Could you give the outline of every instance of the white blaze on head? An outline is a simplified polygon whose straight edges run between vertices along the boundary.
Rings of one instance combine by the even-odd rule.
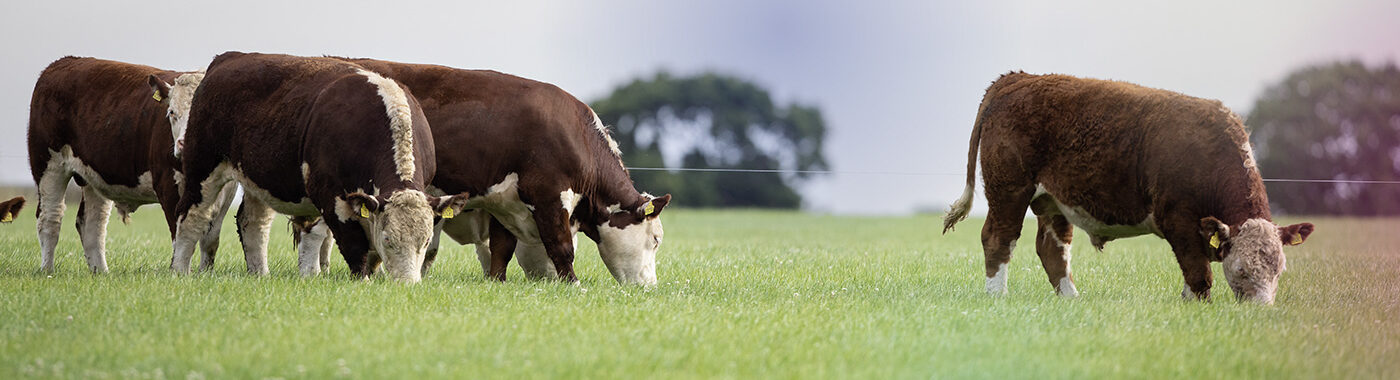
[[[358,194],[351,197],[343,203],[337,202],[337,214],[343,218],[347,214],[360,221],[366,232],[366,236],[374,250],[382,257],[386,272],[394,279],[410,283],[415,283],[421,280],[421,266],[433,234],[433,221],[434,215],[425,194],[416,190],[400,190],[393,193],[380,206],[377,198]]]
[[[378,93],[383,101],[387,115],[390,121],[390,130],[393,141],[392,146],[396,172],[403,181],[411,181],[415,168],[413,150],[412,109],[409,104],[406,94],[397,82],[370,71],[359,69],[358,73],[367,77],[369,82],[378,88]]]
[[[1286,266],[1286,259],[1282,250],[1283,243],[1277,226],[1265,219],[1249,219],[1238,228],[1238,232],[1229,237],[1229,252],[1222,260],[1222,266],[1227,282],[1239,300],[1246,300],[1269,304],[1273,302],[1279,276]]]
[[[169,89],[169,98],[166,116],[170,124],[174,146],[173,153],[176,157],[180,156],[183,146],[184,136],[187,128],[190,110],[194,93],[204,77],[205,73],[188,73],[176,77],[175,82]]]

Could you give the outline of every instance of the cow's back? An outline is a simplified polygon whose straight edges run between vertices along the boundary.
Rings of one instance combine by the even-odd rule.
[[[180,73],[146,66],[90,58],[64,57],[50,64],[38,78],[31,100],[28,139],[31,169],[37,181],[51,157],[51,152],[60,152],[66,145],[76,157],[111,184],[136,188],[140,174],[150,170],[149,146],[165,121],[165,106],[152,98],[148,78],[152,75],[171,83]]]
[[[1230,203],[1253,204],[1217,196],[1222,189],[1246,189],[1258,184],[1258,196],[1262,198],[1262,182],[1249,154],[1247,136],[1239,119],[1219,102],[1121,82],[1056,75],[1037,76],[1017,73],[1004,76],[988,90],[983,115],[982,157],[985,175],[993,182],[999,172],[1029,172],[1040,185],[1064,204],[1081,206],[1108,224],[1136,224],[1165,202],[1196,203],[1189,206],[1218,210]]]
[[[396,80],[412,89],[430,123],[435,142],[445,149],[454,149],[451,154],[437,154],[438,171],[443,174],[434,181],[435,186],[454,192],[462,191],[480,193],[511,173],[539,172],[541,176],[571,181],[596,158],[589,149],[589,134],[600,133],[588,126],[589,111],[586,104],[554,85],[489,70],[466,70],[437,65],[400,63],[368,59],[353,59],[352,62]]]

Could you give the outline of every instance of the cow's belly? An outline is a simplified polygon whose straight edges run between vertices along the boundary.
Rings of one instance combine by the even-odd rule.
[[[510,173],[499,183],[488,188],[485,194],[469,198],[466,208],[484,210],[494,217],[516,237],[519,243],[538,245],[542,244],[537,226],[533,218],[534,207],[523,202],[519,197],[518,174]]]
[[[268,191],[260,187],[253,181],[247,177],[239,170],[234,170],[234,176],[243,189],[245,196],[250,196],[255,198],[262,202],[270,208],[279,213],[287,215],[309,217],[320,216],[320,211],[312,202],[310,198],[304,197],[295,202],[291,202],[280,199],[274,196]]]
[[[1157,225],[1153,214],[1147,213],[1145,219],[1136,224],[1127,225],[1108,224],[1095,217],[1082,207],[1064,204],[1051,194],[1042,186],[1038,185],[1034,198],[1034,202],[1053,202],[1054,207],[1041,211],[1052,215],[1056,214],[1064,216],[1067,221],[1084,231],[1097,241],[1105,241],[1121,238],[1133,237],[1148,234],[1163,235]]]
[[[64,145],[58,153],[51,150],[51,166],[56,163],[68,171],[82,177],[86,184],[104,197],[127,209],[134,209],[136,206],[158,202],[153,187],[153,177],[150,171],[143,172],[137,179],[137,186],[133,187],[112,184],[92,167],[87,165],[81,158],[75,156],[70,147]]]

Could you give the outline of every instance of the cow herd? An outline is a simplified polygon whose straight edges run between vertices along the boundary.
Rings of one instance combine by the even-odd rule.
[[[43,270],[52,270],[68,182],[83,188],[76,224],[90,271],[105,272],[105,228],[113,206],[124,220],[138,205],[160,203],[172,237],[172,270],[190,273],[198,245],[200,270],[209,270],[216,257],[221,223],[240,185],[244,193],[235,221],[249,273],[267,274],[267,239],[275,213],[287,215],[293,227],[301,275],[311,276],[327,269],[330,246],[335,243],[352,273],[365,277],[380,269],[397,281],[418,282],[432,268],[443,233],[460,244],[474,244],[484,275],[502,281],[513,257],[528,277],[577,281],[572,264],[578,231],[596,242],[604,264],[620,284],[656,284],[656,254],[664,236],[659,214],[671,199],[637,192],[605,125],[587,105],[555,86],[496,72],[374,60],[229,52],[216,56],[204,71],[180,72],[92,58],[63,57],[42,72],[32,97],[28,139],[31,169],[39,194],[36,211]],[[1221,103],[1121,82],[1015,72],[1001,76],[988,88],[978,110],[968,153],[966,188],[943,221],[947,232],[971,209],[979,150],[989,212],[982,231],[987,293],[1006,294],[1009,263],[1027,208],[1038,217],[1036,248],[1051,285],[1060,295],[1077,296],[1070,268],[1071,225],[1085,230],[1096,249],[1113,239],[1154,233],[1168,241],[1184,274],[1184,299],[1207,299],[1212,285],[1211,262],[1220,262],[1236,298],[1271,304],[1285,263],[1282,246],[1301,244],[1313,230],[1311,223],[1275,226],[1242,121]],[[19,198],[0,203],[0,217],[10,221],[25,201]]]
[[[517,252],[528,275],[576,282],[572,264],[577,231],[596,241],[604,263],[620,283],[655,284],[655,256],[664,234],[659,215],[671,198],[637,192],[606,129],[588,106],[555,86],[495,72],[371,60],[231,52],[218,55],[202,72],[177,72],[101,59],[66,57],[51,64],[40,76],[32,98],[28,145],[32,172],[39,194],[36,215],[44,270],[50,270],[64,208],[63,195],[70,179],[84,189],[76,223],[90,270],[105,273],[105,227],[113,205],[123,217],[142,204],[161,203],[173,239],[172,270],[188,274],[198,244],[201,271],[213,267],[221,222],[240,184],[244,194],[235,222],[250,274],[267,274],[267,241],[274,213],[289,215],[297,233],[299,271],[310,276],[326,268],[330,243],[337,245],[352,273],[366,277],[382,267],[389,277],[410,283],[420,281],[436,254],[441,231],[458,242],[475,244],[485,274],[503,281],[507,264]]]

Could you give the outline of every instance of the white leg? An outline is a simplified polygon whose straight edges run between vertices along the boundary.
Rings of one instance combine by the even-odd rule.
[[[265,275],[269,273],[267,265],[267,248],[270,229],[275,215],[272,209],[254,197],[246,196],[243,199],[243,216],[238,220],[241,242],[244,250],[248,273],[254,275]]]
[[[490,269],[491,255],[489,245],[489,239],[484,240],[473,244],[480,263],[483,270],[483,275],[488,274]]]
[[[100,195],[92,186],[84,186],[83,191],[83,211],[80,216],[79,232],[89,269],[94,273],[106,273],[108,269],[105,258],[105,246],[106,228],[108,223],[113,202]]]
[[[329,263],[329,258],[331,250],[335,242],[333,235],[327,232],[320,247],[319,258],[319,265],[322,272],[328,271]]]
[[[210,223],[209,229],[201,239],[199,243],[202,255],[199,271],[203,272],[212,270],[214,266],[216,254],[219,246],[222,223],[228,212],[230,206],[237,191],[237,183],[231,181],[224,186],[219,195],[218,207],[215,212],[214,216]]]
[[[58,242],[62,218],[66,207],[63,197],[72,174],[57,168],[50,167],[41,177],[37,187],[39,199],[38,203],[37,232],[41,248],[41,270],[45,272],[52,272],[55,266],[54,257],[56,246]]]
[[[197,243],[208,231],[209,227],[220,201],[219,194],[222,189],[229,180],[225,167],[221,167],[213,171],[207,178],[200,182],[201,201],[191,206],[184,215],[179,216],[174,240],[172,244],[173,251],[171,266],[172,270],[178,274],[189,274],[191,261]]]
[[[298,255],[298,263],[300,274],[304,277],[308,277],[316,275],[320,273],[322,269],[321,261],[319,256],[323,250],[322,245],[326,243],[329,232],[328,228],[323,221],[318,221],[303,232],[300,237],[297,249]]]

